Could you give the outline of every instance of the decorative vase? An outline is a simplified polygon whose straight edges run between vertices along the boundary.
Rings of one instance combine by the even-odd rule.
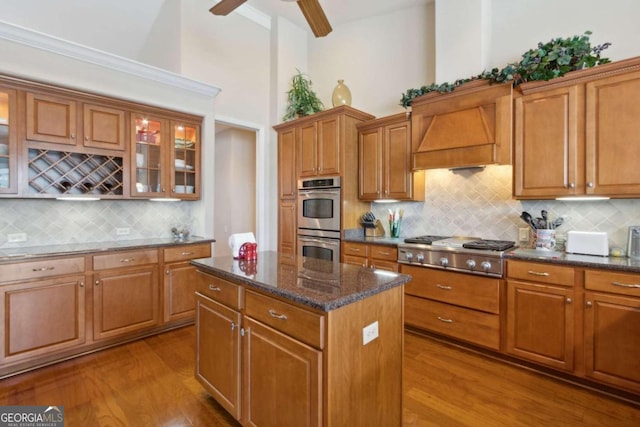
[[[351,93],[348,87],[343,84],[344,80],[338,80],[338,85],[334,88],[332,96],[332,103],[334,107],[342,105],[346,105],[351,106]]]

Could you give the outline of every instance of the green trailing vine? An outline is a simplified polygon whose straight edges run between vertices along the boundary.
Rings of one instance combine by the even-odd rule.
[[[449,93],[459,86],[467,82],[479,79],[488,80],[492,83],[503,83],[512,80],[514,87],[522,83],[530,81],[547,80],[562,76],[569,72],[611,62],[608,58],[601,57],[602,51],[608,48],[612,43],[606,43],[592,47],[589,38],[591,31],[586,31],[583,35],[566,38],[555,38],[546,43],[538,43],[537,47],[529,50],[522,55],[522,59],[518,62],[506,65],[503,69],[495,68],[467,79],[460,79],[452,83],[433,84],[415,89],[408,89],[402,96],[400,104],[405,108],[409,107],[414,98],[432,92]]]

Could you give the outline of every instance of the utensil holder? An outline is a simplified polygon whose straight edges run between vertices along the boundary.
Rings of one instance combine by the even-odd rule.
[[[364,233],[365,237],[385,237],[385,231],[380,220],[376,220],[373,222],[361,222],[362,227],[363,225]]]
[[[390,235],[393,238],[398,238],[400,235],[400,228],[401,220],[392,220],[394,221],[389,221],[389,225]]]

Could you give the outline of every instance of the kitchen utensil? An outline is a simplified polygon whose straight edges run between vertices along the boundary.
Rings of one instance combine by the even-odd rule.
[[[538,229],[537,228],[533,221],[533,219],[531,215],[528,212],[524,211],[521,214],[520,218],[524,221],[534,230]]]

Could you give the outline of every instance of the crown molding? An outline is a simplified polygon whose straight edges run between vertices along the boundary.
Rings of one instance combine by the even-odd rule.
[[[215,86],[191,79],[169,71],[96,49],[2,21],[0,21],[0,38],[48,52],[61,55],[108,69],[164,84],[200,95],[211,97],[217,96],[221,89]]]

